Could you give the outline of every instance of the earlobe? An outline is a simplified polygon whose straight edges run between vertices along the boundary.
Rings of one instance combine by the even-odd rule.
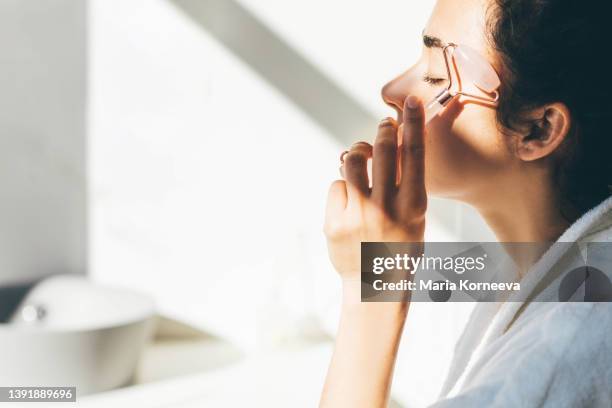
[[[537,110],[537,112],[532,112],[536,118],[533,122],[529,131],[519,137],[518,144],[516,151],[520,159],[526,161],[533,161],[552,155],[556,150],[567,137],[571,127],[571,116],[569,110],[565,104],[559,103],[553,103]]]

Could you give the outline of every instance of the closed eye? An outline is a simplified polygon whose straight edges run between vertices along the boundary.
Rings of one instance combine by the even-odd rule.
[[[438,85],[446,81],[446,79],[444,78],[438,78],[432,77],[428,75],[424,75],[423,80],[425,82],[432,85]]]

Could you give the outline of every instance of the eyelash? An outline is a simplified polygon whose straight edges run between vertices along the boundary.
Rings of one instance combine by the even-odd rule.
[[[442,78],[434,78],[424,74],[423,81],[431,85],[438,85],[446,81],[446,79]]]

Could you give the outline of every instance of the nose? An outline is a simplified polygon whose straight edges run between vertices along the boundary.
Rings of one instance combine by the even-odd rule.
[[[401,119],[402,115],[404,101],[411,91],[414,84],[410,69],[397,77],[390,81],[382,87],[381,94],[383,101],[397,112],[398,120]]]
[[[394,79],[383,86],[381,93],[382,98],[385,103],[394,109],[398,113],[398,118],[401,114],[401,107],[400,103],[401,97],[398,93],[394,84]]]

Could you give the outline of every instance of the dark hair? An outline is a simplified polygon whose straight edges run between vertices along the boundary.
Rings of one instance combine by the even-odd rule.
[[[536,130],[536,123],[525,115],[532,109],[553,102],[562,102],[568,107],[572,118],[572,127],[568,136],[555,154],[553,174],[562,213],[570,222],[611,195],[612,173],[612,110],[612,82],[608,77],[612,68],[608,40],[612,23],[609,19],[612,7],[608,0],[495,0],[488,10],[489,35],[492,48],[499,54],[502,82],[497,118],[504,130],[514,130],[525,125]]]

